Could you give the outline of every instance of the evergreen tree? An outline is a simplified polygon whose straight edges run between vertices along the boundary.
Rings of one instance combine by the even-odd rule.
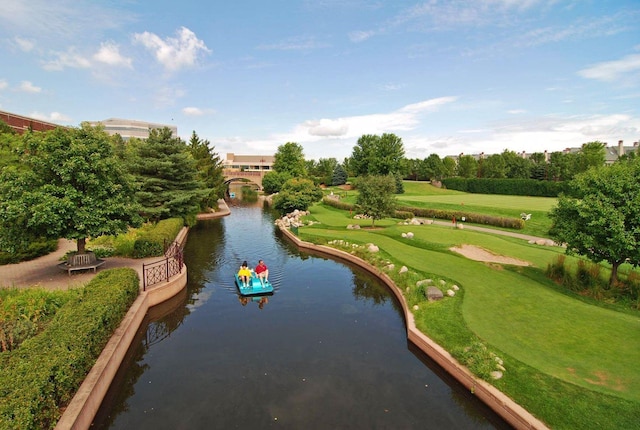
[[[142,207],[141,214],[147,221],[157,221],[163,219],[175,217],[182,217],[187,220],[199,212],[200,204],[211,192],[198,178],[198,172],[195,161],[184,142],[180,139],[172,136],[171,130],[167,127],[160,129],[152,129],[148,139],[142,140],[130,141],[131,150],[133,154],[131,165],[131,172],[134,176],[136,187],[136,198]]]
[[[212,208],[217,206],[217,200],[223,197],[226,190],[222,161],[218,155],[210,145],[210,141],[200,139],[194,130],[189,142],[189,150],[196,163],[196,167],[198,172],[198,179],[203,182],[204,186],[210,190],[209,194],[205,197],[201,203],[201,209]]]
[[[333,172],[332,183],[333,186],[336,186],[345,184],[348,178],[347,173],[343,167],[339,164],[337,164]]]

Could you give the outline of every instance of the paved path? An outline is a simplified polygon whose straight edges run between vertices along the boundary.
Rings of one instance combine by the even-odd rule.
[[[95,275],[93,270],[71,272],[71,276],[56,266],[61,262],[65,254],[76,249],[76,242],[64,239],[58,241],[58,249],[54,252],[30,261],[0,266],[0,287],[13,287],[24,288],[36,286],[52,290],[67,289],[84,285],[90,281]],[[105,269],[121,267],[130,267],[136,270],[142,278],[142,263],[158,261],[162,257],[156,257],[144,259],[132,259],[116,257],[108,257],[105,264],[99,268],[98,272]]]
[[[30,261],[7,265],[0,265],[0,288],[7,287],[27,288],[37,286],[47,289],[56,290],[64,290],[84,285],[90,281],[96,274],[91,270],[74,272],[70,275],[57,267],[67,252],[77,250],[75,241],[61,239],[58,243],[58,249],[54,252]],[[134,259],[118,257],[107,257],[104,265],[99,268],[98,272],[105,269],[128,267],[135,269],[141,280],[143,264],[161,260],[163,257],[152,257],[144,259]],[[214,213],[200,214],[197,219],[210,219],[228,215],[230,212],[224,200],[219,200],[219,210]]]

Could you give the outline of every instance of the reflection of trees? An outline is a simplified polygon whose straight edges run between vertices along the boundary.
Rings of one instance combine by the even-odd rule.
[[[216,256],[219,250],[225,248],[225,237],[223,223],[218,219],[213,220],[199,221],[196,225],[191,228],[191,234],[198,236],[199,241],[191,241],[187,240],[185,247],[185,255],[188,255],[188,260],[185,261],[188,271],[188,286],[192,296],[198,293],[206,282],[206,275],[213,267],[216,262]]]
[[[386,287],[381,284],[379,280],[361,273],[353,272],[353,294],[356,299],[367,299],[372,301],[376,305],[381,305],[386,303],[390,298],[390,293]]]

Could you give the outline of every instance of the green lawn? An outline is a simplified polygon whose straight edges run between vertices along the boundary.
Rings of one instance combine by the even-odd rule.
[[[490,347],[506,355],[505,364],[510,363],[514,369],[510,375],[508,365],[505,378],[497,385],[541,418],[559,428],[570,428],[589,414],[612,414],[604,420],[611,429],[640,417],[640,373],[637,364],[640,360],[640,314],[617,311],[580,300],[561,292],[541,275],[541,271],[560,253],[562,249],[529,245],[526,241],[488,234],[433,225],[409,226],[399,225],[396,219],[375,222],[379,229],[346,230],[345,226],[353,221],[346,212],[316,204],[311,210],[312,215],[320,224],[299,229],[301,238],[322,243],[338,238],[357,243],[373,243],[381,248],[381,253],[398,264],[406,265],[413,273],[427,277],[439,276],[459,285],[464,290],[464,298],[453,315],[442,317],[450,319],[441,332],[429,334],[430,325],[419,328],[437,339],[461,318],[463,323],[458,332],[468,330]],[[472,243],[499,254],[515,257],[532,263],[532,269],[519,270],[472,261],[449,251],[450,246]],[[441,339],[446,347],[455,347],[455,341],[446,337],[464,339],[468,335],[453,332]],[[589,408],[595,401],[600,407],[568,415],[562,411],[567,408]],[[588,401],[579,406],[570,399],[576,395],[575,390]],[[546,398],[553,395],[559,405],[548,405]],[[414,239],[401,238],[401,233],[412,231]],[[509,380],[515,373],[522,381]],[[588,423],[599,423],[600,416]],[[543,384],[545,377],[553,382]],[[525,366],[529,371],[516,370]],[[461,197],[451,193],[450,198]]]

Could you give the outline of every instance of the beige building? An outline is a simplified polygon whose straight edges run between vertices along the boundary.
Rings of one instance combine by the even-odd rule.
[[[226,153],[226,159],[223,161],[224,169],[231,171],[262,172],[267,171],[271,171],[274,161],[274,155],[239,155],[232,153]]]
[[[133,120],[113,118],[100,121],[90,121],[89,123],[93,126],[100,124],[104,126],[106,132],[110,135],[118,134],[126,141],[133,137],[143,139],[149,138],[149,129],[168,128],[172,131],[172,137],[177,137],[177,126]]]

